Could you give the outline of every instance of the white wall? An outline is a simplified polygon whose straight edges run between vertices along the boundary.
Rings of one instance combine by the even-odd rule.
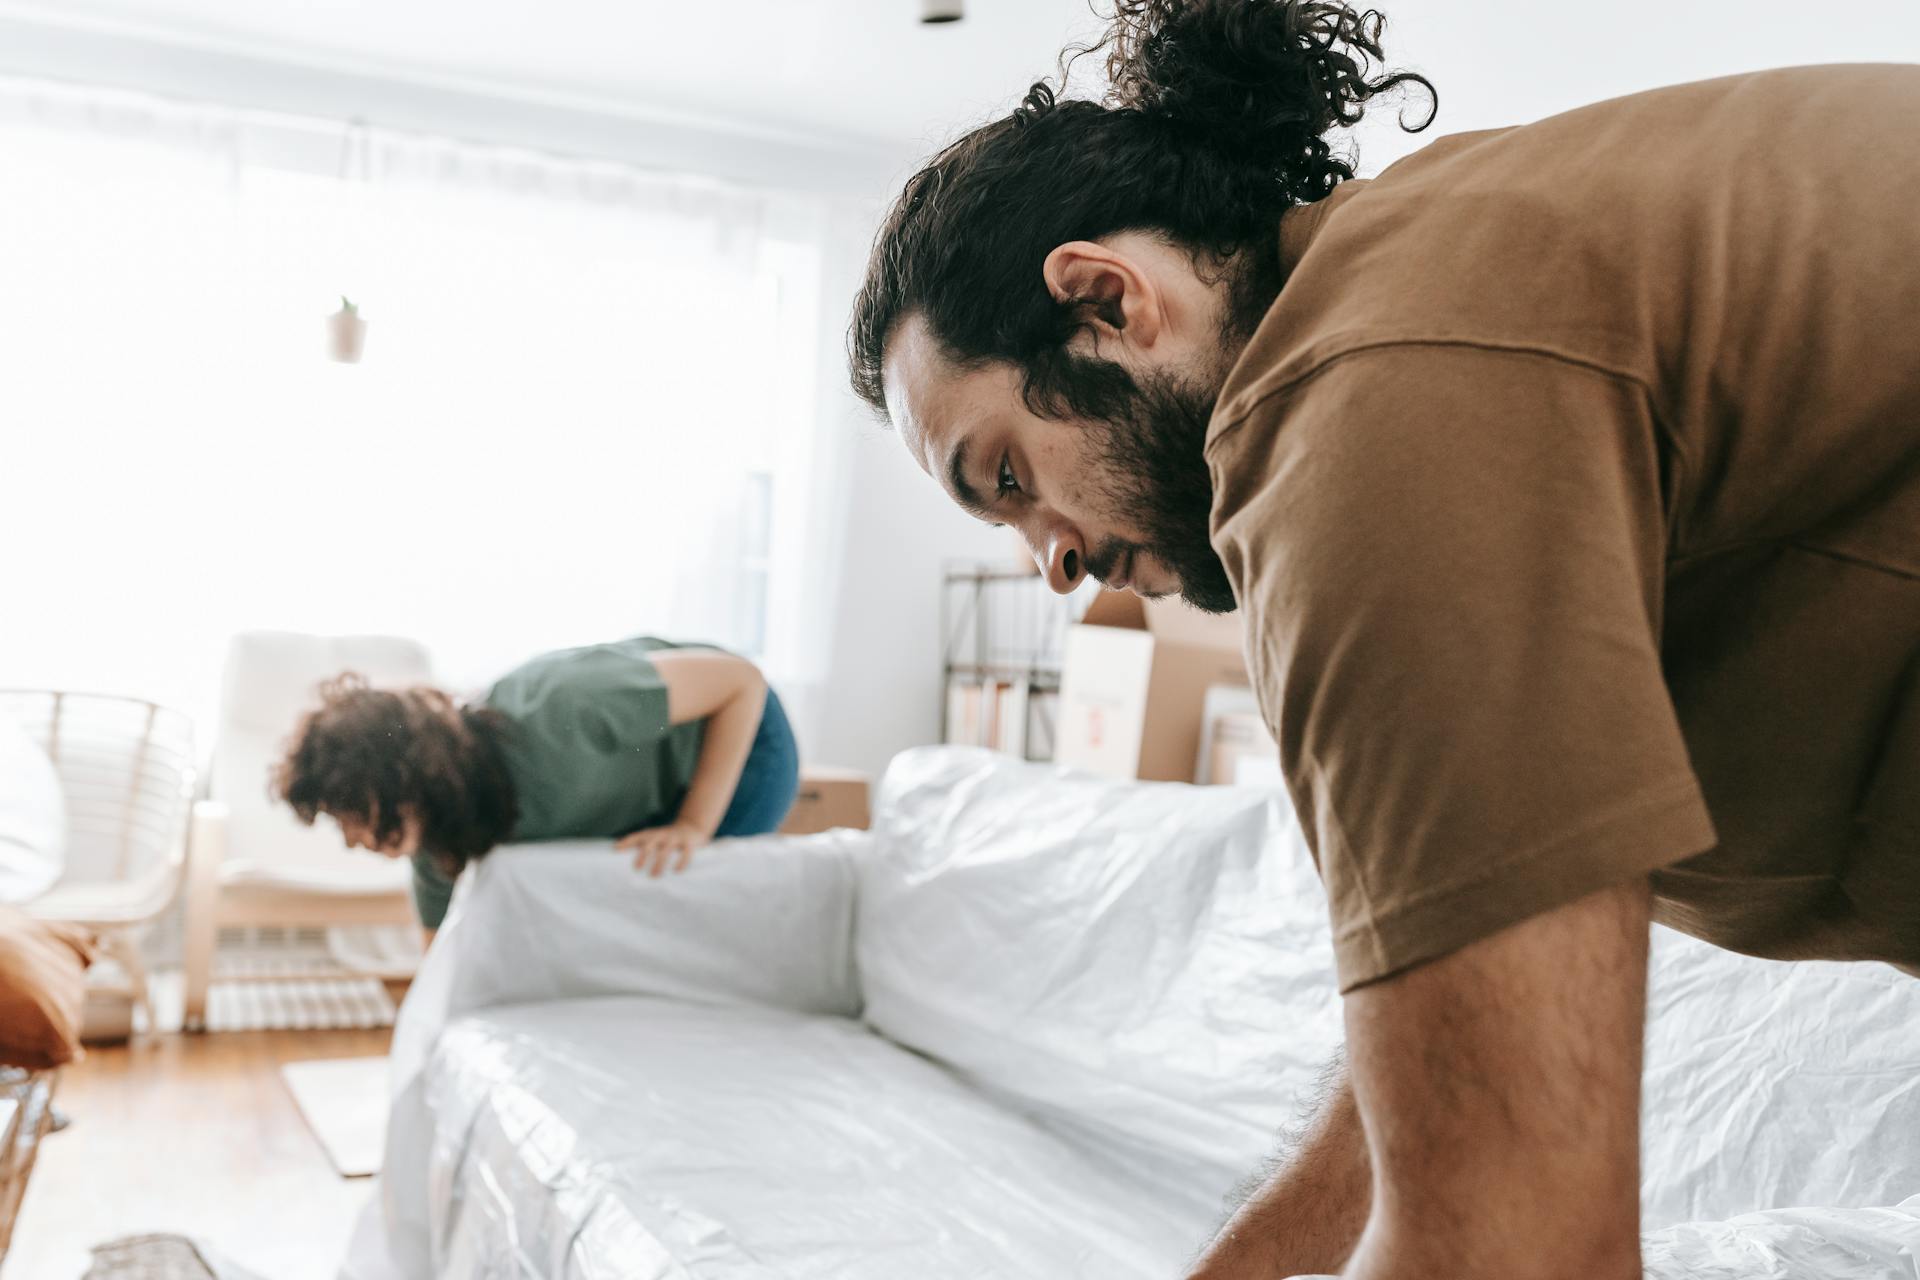
[[[824,270],[821,325],[830,337],[821,356],[818,413],[823,442],[820,465],[839,469],[847,499],[843,509],[821,515],[828,527],[815,529],[816,544],[838,548],[828,639],[817,664],[827,673],[818,687],[787,691],[805,756],[812,761],[859,768],[878,775],[892,755],[907,747],[937,740],[942,692],[939,622],[941,568],[950,561],[1011,561],[1019,547],[1006,530],[993,530],[957,510],[918,468],[894,432],[876,420],[850,390],[841,343],[881,207],[874,201],[846,201],[836,210]]]
[[[1573,3],[1536,0],[1384,0],[1387,65],[1426,73],[1440,92],[1440,114],[1430,131],[1412,136],[1395,129],[1392,106],[1377,110],[1358,131],[1362,174],[1368,175],[1444,134],[1527,123],[1587,104],[1647,89],[1772,67],[1834,62],[1920,62],[1920,4],[1913,0],[1860,0],[1837,6],[1810,5],[1801,0],[1675,0],[1643,5]],[[1835,131],[1846,129],[1847,121],[1834,120]]]

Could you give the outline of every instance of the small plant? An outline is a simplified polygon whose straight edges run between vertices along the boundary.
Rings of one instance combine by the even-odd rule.
[[[358,363],[363,349],[367,322],[360,316],[358,306],[344,294],[340,296],[340,309],[328,317],[329,351],[332,360],[343,363]]]

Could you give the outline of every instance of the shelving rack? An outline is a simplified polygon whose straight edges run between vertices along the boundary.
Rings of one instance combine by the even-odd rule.
[[[946,567],[941,598],[943,653],[941,736],[945,742],[968,741],[1009,750],[1029,760],[1052,758],[1065,629],[1076,620],[1081,604],[1075,597],[1055,595],[1037,574],[1015,568],[975,564]],[[1005,705],[1023,718],[1016,734],[1007,735],[996,714]],[[985,714],[968,724],[954,712],[970,698],[978,698]],[[988,689],[994,692],[993,711],[985,712]]]

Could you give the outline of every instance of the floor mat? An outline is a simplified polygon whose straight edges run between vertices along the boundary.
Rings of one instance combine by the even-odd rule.
[[[396,1009],[381,981],[371,978],[343,978],[317,965],[304,968],[241,957],[221,965],[222,977],[244,976],[246,980],[215,982],[208,992],[206,1031],[358,1029],[393,1025]],[[181,1028],[183,997],[181,973],[176,969],[155,974],[150,983],[158,1030],[169,1031]]]
[[[379,1172],[384,1148],[388,1101],[387,1058],[381,1057],[304,1061],[285,1064],[280,1071],[302,1115],[342,1177],[370,1176]]]
[[[127,1237],[92,1247],[92,1262],[81,1280],[260,1280],[257,1276],[238,1267],[185,1236],[164,1234],[147,1234]]]

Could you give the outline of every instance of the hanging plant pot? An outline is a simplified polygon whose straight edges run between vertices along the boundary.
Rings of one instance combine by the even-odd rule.
[[[360,361],[368,323],[359,315],[357,305],[342,295],[341,307],[327,318],[329,350],[332,359],[337,362],[356,363]]]

